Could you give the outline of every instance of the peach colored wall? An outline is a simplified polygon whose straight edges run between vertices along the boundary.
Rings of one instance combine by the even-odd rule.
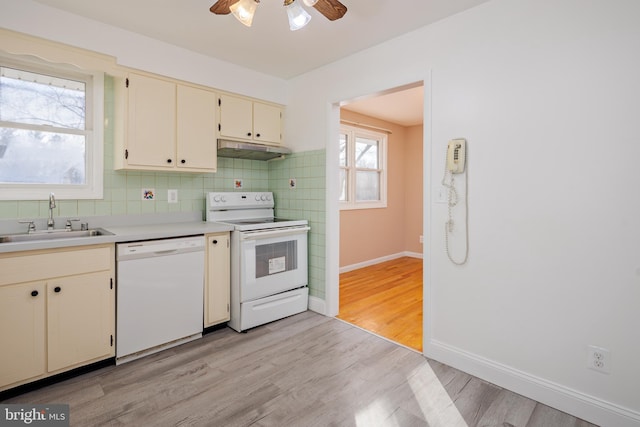
[[[388,129],[393,132],[388,135],[387,178],[387,208],[356,210],[344,210],[340,212],[340,268],[407,251],[422,252],[420,245],[408,242],[413,239],[417,244],[422,228],[422,126],[414,127],[405,127],[342,109],[341,115],[343,119]],[[409,192],[418,194],[407,201]]]
[[[405,230],[405,250],[410,252],[419,253],[423,253],[423,245],[419,242],[419,238],[423,233],[423,141],[423,125],[407,127],[404,156],[405,155],[404,179],[407,184],[407,189],[405,193]]]

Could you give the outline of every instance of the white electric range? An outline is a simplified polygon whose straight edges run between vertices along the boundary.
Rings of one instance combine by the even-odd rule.
[[[274,217],[274,200],[272,192],[213,192],[206,195],[206,220],[233,225],[234,229],[231,233],[231,301],[229,326],[239,332],[307,310],[308,302],[308,259],[307,236],[310,229],[307,220],[293,220]]]

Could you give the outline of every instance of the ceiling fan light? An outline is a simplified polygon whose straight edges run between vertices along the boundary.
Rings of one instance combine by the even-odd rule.
[[[294,1],[286,6],[285,6],[289,20],[290,30],[293,31],[297,30],[303,27],[308,24],[312,17],[303,9],[301,5]]]
[[[318,1],[319,0],[303,0],[304,4],[309,7],[313,7]]]
[[[231,12],[240,22],[248,27],[252,26],[252,21],[259,1],[253,0],[239,0],[239,1],[230,6],[229,8]]]

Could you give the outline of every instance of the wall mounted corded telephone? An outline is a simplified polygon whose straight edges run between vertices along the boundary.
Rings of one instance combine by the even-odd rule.
[[[447,154],[447,162],[446,166],[449,171],[453,174],[463,173],[465,169],[466,151],[466,140],[462,139],[456,139],[449,141],[448,145]]]
[[[465,180],[469,176],[465,173],[466,163],[466,139],[459,138],[449,141],[447,150],[444,175],[442,181],[442,185],[447,188],[448,221],[445,224],[445,247],[448,258],[453,264],[460,265],[466,263],[468,256],[468,215],[467,192],[467,180],[465,183],[464,206],[465,212],[464,216],[465,236],[465,253],[464,258],[460,261],[454,260],[450,252],[449,241],[450,234],[454,231],[453,208],[457,205],[459,201],[454,179],[454,174],[465,174]]]

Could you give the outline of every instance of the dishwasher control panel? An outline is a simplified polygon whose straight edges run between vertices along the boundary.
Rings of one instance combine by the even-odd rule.
[[[167,239],[140,241],[116,244],[117,260],[122,260],[133,257],[144,256],[158,256],[184,252],[203,251],[205,246],[204,236],[194,236],[190,237],[176,238]]]

